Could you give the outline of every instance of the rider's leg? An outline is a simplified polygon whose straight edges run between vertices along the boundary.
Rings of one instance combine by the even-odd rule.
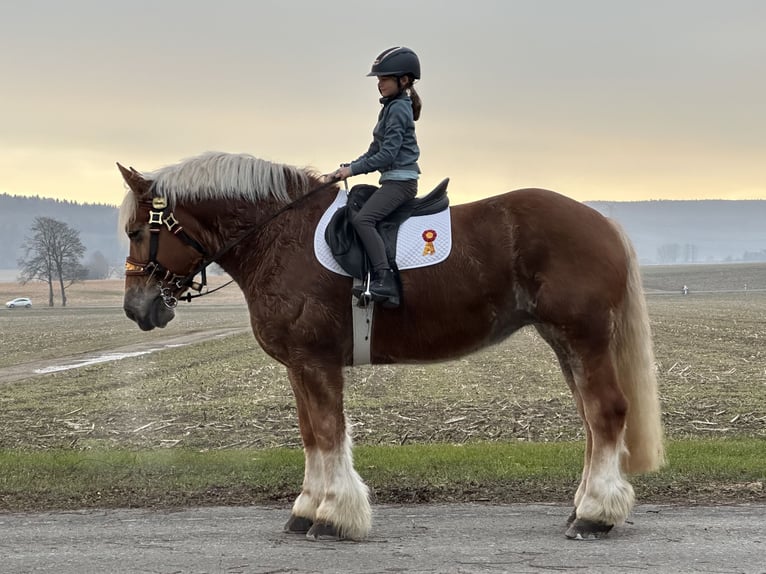
[[[351,221],[361,240],[370,259],[373,271],[374,280],[370,288],[372,293],[381,297],[389,297],[397,295],[398,291],[387,257],[384,243],[376,228],[377,223],[406,201],[415,197],[417,193],[417,180],[389,180],[383,182],[380,188],[370,197]]]

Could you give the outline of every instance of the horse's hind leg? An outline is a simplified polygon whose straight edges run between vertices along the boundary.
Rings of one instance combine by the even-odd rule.
[[[610,530],[613,525],[624,522],[632,508],[634,500],[633,487],[622,477],[621,460],[626,452],[624,440],[626,415],[628,406],[624,395],[619,387],[610,351],[605,349],[591,349],[578,353],[580,360],[573,370],[575,384],[590,437],[590,457],[586,456],[587,476],[583,477],[576,501],[576,517],[566,533],[569,538],[586,539],[592,537],[599,537]]]
[[[567,520],[567,524],[573,523],[577,517],[576,513],[577,507],[585,494],[590,467],[590,461],[592,454],[592,437],[589,425],[587,424],[582,397],[575,382],[574,370],[572,365],[574,356],[571,350],[556,336],[556,331],[543,325],[535,325],[537,331],[553,350],[557,357],[562,373],[575,401],[577,410],[583,423],[586,441],[582,476],[574,497],[574,508]]]
[[[371,525],[371,510],[368,498],[368,490],[353,466],[351,451],[351,440],[346,429],[343,407],[343,378],[341,368],[311,368],[305,367],[288,368],[291,383],[295,393],[299,411],[300,423],[306,457],[306,467],[302,492],[293,506],[293,513],[287,527],[293,531],[302,531],[302,527],[309,526],[306,534],[310,539],[327,538],[340,538],[361,539],[367,536]]]
[[[577,509],[585,495],[587,487],[592,455],[593,441],[591,430],[587,422],[582,397],[574,382],[574,376],[571,369],[566,370],[562,364],[562,370],[573,395],[577,408],[579,414],[583,423],[585,435],[585,447],[583,469],[580,482],[574,496],[574,508],[567,519],[567,525],[571,524],[577,519]]]

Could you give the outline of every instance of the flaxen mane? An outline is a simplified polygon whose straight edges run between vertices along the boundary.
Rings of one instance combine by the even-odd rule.
[[[287,189],[297,189],[300,195],[308,190],[313,172],[309,170],[272,162],[246,154],[233,154],[218,152],[208,152],[188,159],[179,163],[161,168],[152,172],[142,173],[143,177],[154,182],[154,189],[157,194],[165,197],[171,206],[181,199],[192,201],[223,198],[243,198],[255,201],[272,198],[284,201],[290,200]],[[131,221],[136,209],[134,194],[127,194],[120,208],[119,229],[124,230]]]

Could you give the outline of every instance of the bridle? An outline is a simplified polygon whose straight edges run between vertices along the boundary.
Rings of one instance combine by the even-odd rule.
[[[147,281],[156,280],[160,295],[166,307],[172,309],[176,307],[179,300],[189,302],[194,298],[209,294],[229,285],[232,280],[212,290],[201,291],[207,286],[206,268],[211,264],[217,261],[225,254],[248,237],[264,229],[270,222],[283,213],[295,207],[314,194],[337,184],[338,179],[332,179],[312,189],[296,200],[283,206],[261,222],[244,231],[241,235],[225,245],[211,256],[201,243],[188,234],[172,212],[165,197],[156,195],[153,185],[152,190],[153,196],[151,201],[140,201],[139,205],[146,205],[150,206],[148,223],[150,233],[149,260],[145,263],[138,262],[128,257],[126,258],[125,269],[126,276],[147,276]],[[201,256],[199,261],[190,272],[184,275],[176,273],[162,265],[157,259],[159,248],[159,237],[163,227],[180,239],[182,242],[196,250]],[[178,298],[173,294],[187,288],[187,293]],[[200,274],[200,281],[193,280]],[[197,292],[192,296],[191,291]]]
[[[186,232],[169,207],[166,198],[161,196],[154,196],[150,202],[145,201],[139,202],[139,206],[146,205],[150,206],[148,223],[150,233],[149,242],[149,258],[147,263],[140,263],[128,257],[125,264],[125,276],[147,275],[147,281],[155,279],[165,306],[169,308],[175,308],[179,299],[173,294],[185,288],[196,291],[200,297],[202,289],[207,285],[206,269],[210,262],[205,264],[208,253],[200,243]],[[163,226],[186,244],[195,249],[201,256],[200,263],[189,273],[185,275],[177,274],[163,266],[157,259],[159,248],[159,237]],[[195,282],[194,278],[201,273],[201,282]],[[192,295],[188,292],[187,297],[191,299]]]

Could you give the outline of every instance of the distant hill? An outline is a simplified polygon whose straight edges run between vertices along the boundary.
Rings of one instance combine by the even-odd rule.
[[[683,201],[658,200],[633,202],[588,202],[587,204],[601,213],[618,221],[629,235],[643,264],[662,264],[743,261],[766,261],[766,200],[705,200]]]
[[[633,241],[642,264],[706,263],[734,261],[766,261],[766,200],[740,201],[713,200],[683,201],[660,200],[633,202],[588,202],[589,206],[621,223]],[[36,216],[44,216],[63,221],[80,232],[80,237],[86,249],[85,262],[99,250],[113,267],[121,269],[126,252],[125,246],[120,242],[117,221],[118,210],[116,206],[101,204],[87,204],[35,197],[24,197],[0,194],[0,269],[16,269],[24,239],[31,236],[31,227]]]

